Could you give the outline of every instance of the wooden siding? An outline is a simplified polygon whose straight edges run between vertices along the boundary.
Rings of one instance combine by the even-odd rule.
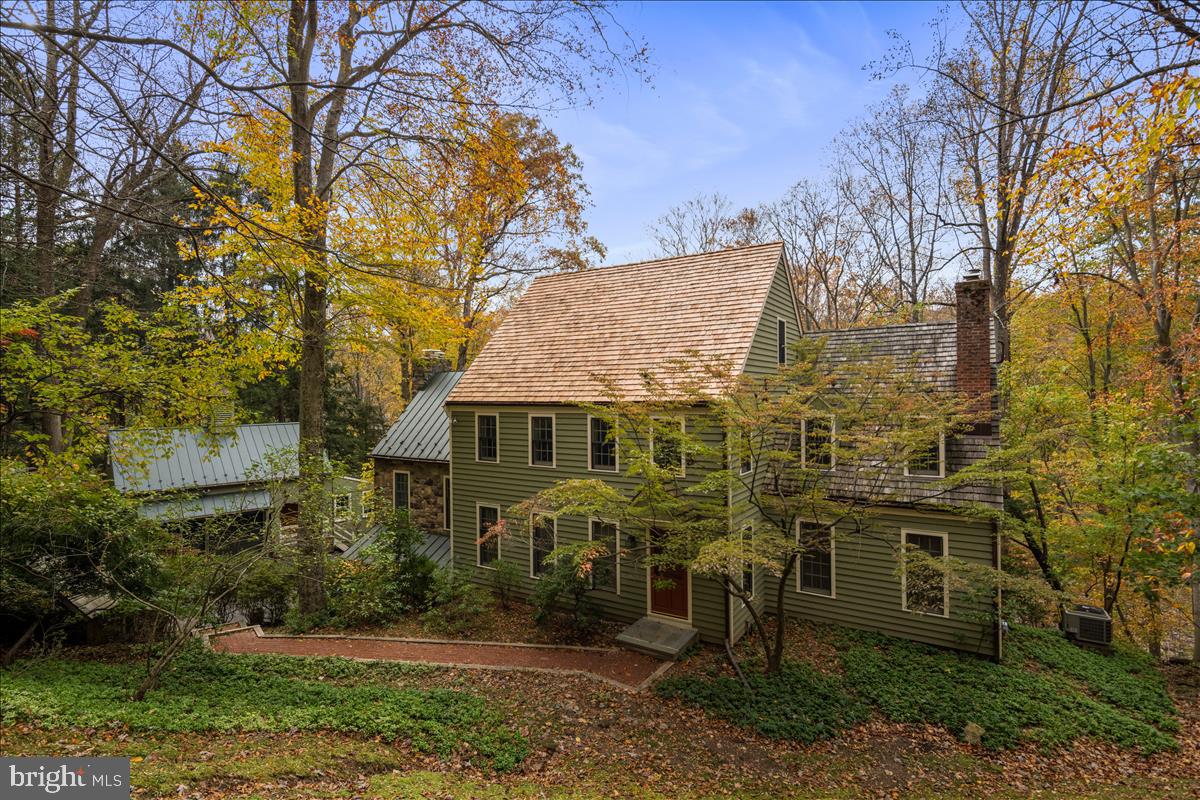
[[[871,533],[854,536],[839,528],[835,541],[834,577],[836,598],[798,593],[795,572],[790,576],[785,595],[786,613],[810,620],[877,631],[930,644],[993,656],[995,651],[993,622],[982,617],[987,607],[969,607],[961,592],[951,592],[948,618],[903,611],[900,580],[896,557],[900,543],[901,531],[944,533],[948,535],[950,557],[989,565],[993,563],[994,541],[990,523],[931,512],[911,512],[889,509],[881,511],[872,522]],[[766,581],[772,591],[778,584],[773,577]]]
[[[485,585],[492,584],[491,570],[476,567],[476,504],[497,505],[507,517],[508,508],[539,491],[565,479],[602,479],[625,491],[632,491],[637,482],[623,474],[588,470],[587,412],[574,406],[470,406],[457,404],[449,406],[452,468],[453,555],[456,568],[467,569],[473,578]],[[591,596],[607,616],[617,620],[633,622],[647,614],[647,568],[637,552],[624,555],[620,562],[620,593],[596,589]],[[723,589],[713,581],[694,576],[691,594],[691,621],[706,641],[720,642],[725,635]],[[528,417],[531,413],[554,413],[556,418],[556,467],[529,467]],[[474,459],[475,411],[499,414],[499,462],[479,462]],[[523,576],[528,576],[531,553],[527,533],[500,542],[500,559],[517,563]],[[558,544],[588,540],[588,519],[562,516],[558,520]],[[686,482],[695,482],[703,472],[702,467],[689,465]],[[533,579],[522,578],[522,589],[526,594],[533,589]],[[511,520],[518,530],[523,530],[524,521]],[[621,531],[622,547],[626,541],[627,531]]]
[[[743,369],[746,375],[763,375],[775,372],[778,366],[777,353],[777,319],[787,319],[789,348],[800,339],[800,328],[796,313],[792,291],[783,259],[781,259],[774,275]],[[789,361],[793,358],[789,350]]]

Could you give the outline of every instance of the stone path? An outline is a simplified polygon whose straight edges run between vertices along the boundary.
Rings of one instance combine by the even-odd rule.
[[[672,665],[650,656],[614,648],[596,648],[481,642],[400,639],[392,638],[325,635],[290,636],[263,633],[259,626],[213,631],[203,637],[216,651],[236,653],[268,653],[305,656],[338,656],[355,659],[397,661],[466,668],[528,670],[565,674],[576,674],[599,679],[627,689],[639,690],[646,687]]]

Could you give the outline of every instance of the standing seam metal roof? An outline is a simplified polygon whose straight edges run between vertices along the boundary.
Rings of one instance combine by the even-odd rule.
[[[424,388],[417,392],[399,418],[375,447],[369,455],[378,457],[413,460],[449,462],[450,450],[448,421],[443,410],[443,403],[464,373],[460,371],[449,371],[433,375]]]
[[[143,492],[206,488],[267,480],[294,479],[298,477],[297,457],[299,441],[299,423],[267,423],[236,426],[230,434],[188,429],[113,429],[108,436],[114,484],[121,492]]]

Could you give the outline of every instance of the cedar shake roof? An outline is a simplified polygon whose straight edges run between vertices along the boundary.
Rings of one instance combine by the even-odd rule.
[[[539,277],[534,280],[446,399],[450,403],[570,403],[603,401],[606,397],[600,378],[612,381],[627,399],[640,399],[644,393],[642,373],[657,371],[666,361],[688,357],[693,350],[705,358],[725,358],[740,370],[746,359],[774,277],[784,255],[782,242]]]
[[[956,321],[945,322],[903,323],[877,327],[807,331],[805,336],[811,338],[826,338],[826,345],[821,357],[835,363],[874,358],[891,358],[899,365],[911,363],[914,368],[931,377],[939,388],[952,391],[957,389],[956,365],[957,359]],[[992,364],[996,359],[996,343],[993,329],[990,347]]]

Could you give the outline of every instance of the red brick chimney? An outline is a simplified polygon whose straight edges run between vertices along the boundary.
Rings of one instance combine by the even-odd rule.
[[[957,312],[956,321],[956,384],[958,391],[972,398],[973,435],[990,435],[992,431],[992,397],[994,390],[991,357],[991,338],[990,283],[972,271],[966,274],[955,286]]]

